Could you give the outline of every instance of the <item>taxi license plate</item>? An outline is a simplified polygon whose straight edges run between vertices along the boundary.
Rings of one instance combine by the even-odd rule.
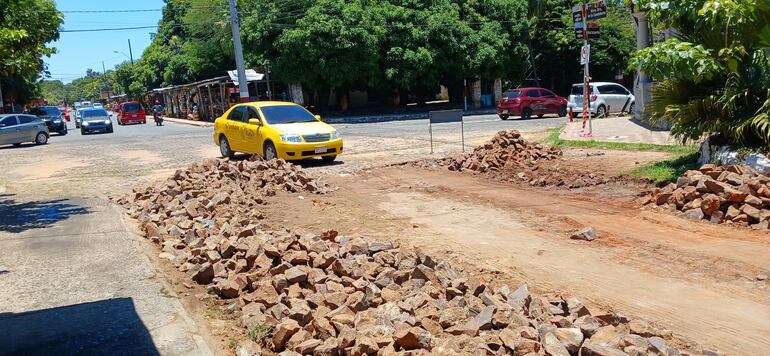
[[[318,154],[326,153],[327,152],[327,148],[325,147],[315,147],[315,151],[314,152]]]

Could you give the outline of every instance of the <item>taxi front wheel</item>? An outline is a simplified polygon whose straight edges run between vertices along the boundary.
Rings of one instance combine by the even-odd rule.
[[[334,162],[337,156],[335,155],[331,156],[325,156],[321,157],[324,163],[330,163]]]
[[[277,156],[275,147],[273,143],[271,142],[267,142],[265,143],[264,154],[264,159],[268,161],[271,160],[275,159]]]
[[[231,149],[228,141],[226,137],[225,136],[221,136],[219,142],[220,152],[222,157],[225,158],[231,158],[234,156],[234,152]]]

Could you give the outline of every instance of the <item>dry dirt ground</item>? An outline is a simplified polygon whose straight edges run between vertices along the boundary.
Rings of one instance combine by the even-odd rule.
[[[352,138],[341,164],[322,166],[312,163],[303,166],[340,188],[336,192],[322,196],[279,195],[271,198],[267,221],[274,229],[296,226],[318,232],[332,228],[344,234],[360,233],[376,239],[394,239],[419,246],[439,256],[518,282],[525,282],[538,292],[569,292],[597,309],[611,310],[649,321],[673,332],[682,346],[690,340],[710,350],[737,355],[764,355],[770,347],[770,289],[767,281],[756,281],[755,275],[770,273],[770,234],[685,220],[672,213],[641,210],[632,200],[639,191],[650,188],[642,184],[606,186],[571,191],[519,186],[469,174],[404,165],[385,166],[400,161],[426,158],[427,141],[373,138]],[[0,183],[0,193],[28,189],[42,195],[99,196],[121,194],[132,186],[170,175],[174,170],[195,161],[217,156],[216,147],[198,137],[179,135],[169,144],[150,150],[143,144],[131,142],[117,149],[106,148],[105,157],[82,157],[76,150],[91,146],[73,142],[74,150],[63,151],[51,145],[39,149],[41,156],[7,154],[6,174]],[[205,291],[189,284],[186,276],[171,268],[168,262],[153,257],[156,266],[167,275],[174,293],[197,320],[206,320],[215,340],[212,349],[224,352],[233,346],[234,324],[205,298]],[[607,175],[622,174],[639,165],[668,158],[667,153],[582,150],[564,150],[564,164],[583,169],[590,168]],[[584,225],[595,228],[599,238],[592,242],[569,240],[569,232]],[[468,148],[491,138],[494,129],[467,138]],[[547,135],[542,131],[522,133],[529,140]],[[148,255],[158,256],[154,246],[143,242]],[[383,154],[384,144],[399,154]]]
[[[404,165],[367,170],[356,174],[331,176],[329,180],[341,188],[334,193],[319,197],[279,196],[270,202],[270,215],[266,220],[276,228],[294,225],[316,231],[334,228],[344,234],[358,233],[375,238],[397,239],[475,267],[501,273],[501,277],[527,283],[540,292],[567,292],[583,299],[598,309],[609,310],[647,320],[673,332],[681,344],[690,340],[708,349],[736,355],[762,355],[770,348],[770,292],[765,281],[755,281],[755,275],[770,272],[770,237],[767,233],[687,221],[673,214],[639,209],[632,199],[644,185],[606,186],[574,191],[524,187],[463,173],[426,169]],[[592,242],[569,240],[569,231],[584,226],[595,227],[599,239]],[[607,170],[618,169],[608,154],[602,157]]]

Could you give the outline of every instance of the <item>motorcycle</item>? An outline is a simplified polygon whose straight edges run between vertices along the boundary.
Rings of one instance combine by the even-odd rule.
[[[156,112],[154,113],[153,114],[154,120],[156,124],[156,126],[162,126],[163,120],[162,114],[160,112]]]

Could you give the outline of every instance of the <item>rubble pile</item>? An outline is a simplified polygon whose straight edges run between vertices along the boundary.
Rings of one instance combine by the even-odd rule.
[[[484,174],[499,180],[526,184],[539,187],[557,187],[576,188],[606,184],[612,182],[626,180],[622,177],[608,177],[588,171],[580,171],[559,166],[559,159],[562,155],[562,151],[557,147],[549,147],[536,143],[531,143],[522,138],[517,130],[499,132],[489,141],[475,148],[472,153],[444,159],[437,162],[440,166],[445,166],[452,171],[467,171]]]
[[[482,354],[617,355],[678,355],[678,351],[664,340],[671,336],[643,322],[629,320],[621,315],[593,313],[578,300],[565,295],[539,296],[531,294],[525,284],[513,290],[506,285],[453,267],[446,261],[390,241],[371,241],[359,236],[344,236],[332,231],[316,234],[293,231],[264,231],[257,222],[261,217],[256,208],[262,201],[260,195],[276,189],[315,191],[327,190],[293,166],[280,162],[245,162],[207,161],[180,172],[157,186],[138,190],[122,200],[139,223],[142,233],[162,249],[161,255],[221,299],[228,310],[235,312],[253,340],[241,345],[244,354],[268,353],[327,355],[388,355],[408,351],[442,354]]]
[[[677,181],[655,191],[648,198],[646,203],[670,208],[682,211],[684,216],[690,219],[697,220],[705,219],[715,223],[737,224],[765,230],[770,227],[770,177],[762,175],[748,167],[735,165],[721,166],[706,164],[698,170],[689,170],[681,177]]]
[[[136,212],[165,210],[170,212],[174,218],[184,217],[184,208],[194,219],[213,215],[214,210],[220,205],[230,203],[232,199],[236,199],[234,206],[246,206],[250,210],[252,206],[263,203],[261,197],[275,195],[277,191],[318,193],[322,194],[333,190],[322,181],[308,174],[298,166],[287,162],[281,159],[266,161],[253,155],[249,160],[234,162],[226,160],[206,160],[199,164],[194,163],[186,169],[177,171],[163,182],[142,188],[135,187],[131,194],[117,199],[117,203]]]
[[[550,160],[559,158],[563,154],[558,147],[546,147],[540,144],[532,144],[523,139],[517,130],[510,131],[500,131],[490,140],[481,145],[476,147],[472,153],[460,155],[459,157],[451,159],[447,162],[449,170],[458,171],[469,170],[481,173],[492,171],[499,171],[507,168],[523,166],[536,166],[540,160]]]

